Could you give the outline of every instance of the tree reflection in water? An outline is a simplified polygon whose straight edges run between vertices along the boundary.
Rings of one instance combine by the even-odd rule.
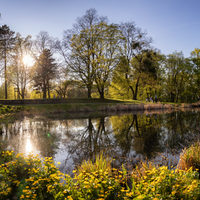
[[[76,165],[78,165],[84,160],[91,159],[95,159],[95,155],[102,151],[107,155],[116,159],[114,165],[119,166],[123,163],[132,166],[140,160],[149,159],[153,159],[157,162],[163,162],[162,158],[168,157],[174,159],[174,164],[182,148],[189,145],[194,141],[200,138],[199,112],[190,111],[188,112],[177,112],[162,114],[136,114],[134,113],[108,117],[91,118],[81,119],[50,119],[46,117],[38,116],[32,118],[25,116],[12,123],[1,123],[0,146],[0,150],[6,149],[18,152],[39,154],[42,156],[52,156],[55,160],[62,163],[60,167],[63,172],[66,171],[70,173]]]

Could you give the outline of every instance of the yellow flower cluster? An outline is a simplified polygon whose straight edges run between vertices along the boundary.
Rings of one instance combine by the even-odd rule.
[[[163,166],[158,168],[154,167],[149,169],[146,166],[146,169],[141,170],[142,176],[138,176],[138,173],[133,173],[132,177],[135,183],[135,194],[139,196],[143,195],[148,199],[154,198],[155,199],[199,199],[200,197],[200,181],[198,178],[198,173],[190,169],[186,171],[180,170],[170,170],[165,166]]]
[[[137,168],[133,170],[132,174],[129,174],[123,166],[121,171],[117,169],[111,168],[110,161],[102,157],[96,160],[94,163],[90,161],[84,163],[74,171],[74,178],[60,172],[54,164],[53,158],[50,157],[42,159],[37,156],[31,155],[27,157],[21,154],[14,155],[14,152],[5,151],[0,154],[0,199],[10,199],[14,198],[26,200],[34,199],[41,200],[45,199],[66,200],[89,200],[93,199],[102,200],[110,200],[151,199],[155,200],[166,199],[182,199],[186,200],[193,199],[200,199],[200,185],[199,174],[191,169],[184,171],[179,169],[175,170],[169,170],[166,166],[160,167],[149,166],[144,164],[143,167]]]

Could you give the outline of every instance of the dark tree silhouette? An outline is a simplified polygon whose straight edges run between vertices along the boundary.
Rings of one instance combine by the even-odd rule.
[[[57,72],[57,63],[56,65],[55,60],[52,56],[52,54],[50,50],[48,49],[44,49],[36,63],[36,64],[33,70],[33,76],[34,88],[39,91],[42,91],[43,95],[43,98],[46,99],[47,97],[47,91],[48,93],[48,98],[50,98],[51,82],[52,80],[56,78]]]
[[[11,31],[9,27],[6,25],[2,25],[4,26],[0,26],[0,55],[1,55],[0,59],[2,59],[4,63],[4,69],[5,87],[5,99],[9,98],[8,97],[7,87],[8,87],[7,67],[8,58],[9,54],[13,49],[15,44],[16,37],[15,36],[15,32]]]

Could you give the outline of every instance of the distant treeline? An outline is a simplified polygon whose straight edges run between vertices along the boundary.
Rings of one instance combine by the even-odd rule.
[[[11,99],[38,98],[65,98],[69,97],[108,98],[143,100],[149,100],[177,102],[194,102],[200,99],[200,49],[194,49],[189,58],[185,58],[182,52],[174,52],[168,55],[162,55],[158,49],[153,48],[151,38],[132,22],[127,22],[119,24],[110,23],[106,17],[98,16],[96,9],[90,9],[82,16],[77,19],[72,29],[64,31],[64,35],[62,41],[51,37],[47,32],[40,32],[34,40],[31,36],[23,37],[10,29],[8,25],[4,25],[0,26],[0,57],[1,75],[0,98]]]

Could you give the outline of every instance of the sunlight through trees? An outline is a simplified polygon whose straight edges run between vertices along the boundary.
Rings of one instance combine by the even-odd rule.
[[[126,22],[119,24],[110,23],[107,17],[98,15],[96,9],[88,9],[83,16],[78,18],[72,29],[65,30],[63,39],[61,40],[51,37],[48,32],[42,31],[34,39],[29,36],[23,37],[19,34],[11,30],[8,25],[4,25],[0,26],[0,64],[1,68],[0,72],[2,77],[0,84],[0,97],[5,99],[44,98],[69,98],[67,97],[109,98],[142,100],[152,100],[178,102],[194,102],[200,99],[200,72],[199,68],[200,64],[200,50],[197,48],[192,51],[190,57],[185,58],[182,52],[174,52],[169,55],[164,55],[157,49],[152,46],[152,39],[140,28],[133,22]]]

